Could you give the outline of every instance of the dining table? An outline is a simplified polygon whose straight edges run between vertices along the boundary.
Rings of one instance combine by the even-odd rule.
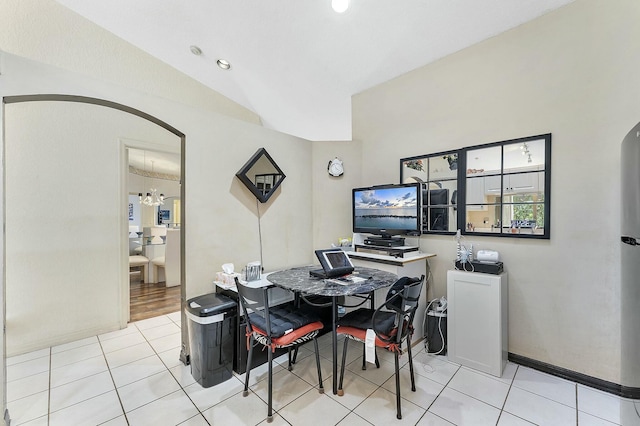
[[[332,347],[333,369],[333,394],[343,395],[337,388],[337,334],[338,312],[338,300],[346,296],[360,296],[365,295],[369,297],[371,308],[375,307],[375,301],[374,292],[379,289],[392,286],[399,277],[393,273],[373,268],[356,266],[353,272],[346,277],[326,278],[317,277],[309,272],[318,269],[316,265],[291,268],[270,273],[267,277],[268,281],[276,286],[293,292],[296,297],[315,296],[324,296],[331,299],[332,319]]]

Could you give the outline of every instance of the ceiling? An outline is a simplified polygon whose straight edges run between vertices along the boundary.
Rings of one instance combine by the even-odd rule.
[[[131,148],[129,148],[129,166],[133,167],[144,172],[152,172],[181,177],[181,167],[180,154],[176,154],[157,151],[142,150]]]
[[[57,0],[58,2],[259,115],[265,127],[311,140],[351,140],[351,96],[538,17],[574,0],[351,0],[350,8],[341,14],[332,11],[331,0],[191,0],[187,2],[172,0]],[[223,71],[215,65],[221,57],[231,62],[231,70]],[[191,45],[198,46],[203,53],[198,57],[190,52]]]

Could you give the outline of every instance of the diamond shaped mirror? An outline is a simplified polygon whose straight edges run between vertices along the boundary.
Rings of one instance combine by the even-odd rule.
[[[256,197],[261,203],[265,203],[274,193],[286,176],[267,152],[264,148],[260,148],[235,175]]]

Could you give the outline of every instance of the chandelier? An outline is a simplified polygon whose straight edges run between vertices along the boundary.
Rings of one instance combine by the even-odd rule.
[[[141,193],[138,194],[140,203],[145,205],[154,207],[155,206],[164,205],[164,194],[157,194],[157,189],[153,188],[150,188],[150,192],[147,192],[145,197],[143,199],[143,194]],[[144,167],[146,168],[146,152],[145,150],[144,159]],[[153,161],[151,161],[152,165],[152,177],[153,175]],[[145,171],[145,177],[146,175],[146,170]]]
[[[150,188],[151,192],[147,192],[145,197],[143,199],[143,194],[141,193],[138,194],[140,203],[149,206],[155,206],[164,205],[164,194],[160,194],[159,197],[155,188]]]

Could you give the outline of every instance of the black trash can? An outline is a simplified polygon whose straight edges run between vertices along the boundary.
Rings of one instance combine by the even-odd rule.
[[[234,331],[237,313],[237,302],[223,295],[213,293],[192,298],[187,301],[186,315],[188,319],[188,330],[190,346],[190,361],[192,377],[205,388],[218,384],[231,378],[234,352]]]
[[[446,354],[447,325],[447,315],[446,310],[442,311],[437,310],[435,309],[429,309],[426,313],[425,344],[427,353],[431,354],[444,355]]]

